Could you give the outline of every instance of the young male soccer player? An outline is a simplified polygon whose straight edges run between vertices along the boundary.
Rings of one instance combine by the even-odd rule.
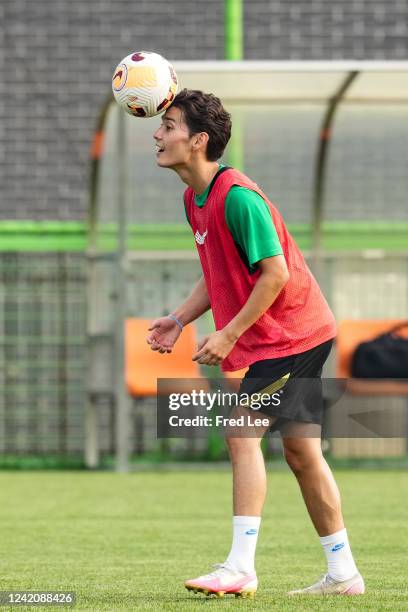
[[[268,391],[273,383],[302,378],[320,380],[322,367],[330,351],[335,332],[333,315],[279,213],[255,183],[238,171],[218,163],[230,138],[231,120],[218,97],[200,91],[182,90],[164,116],[155,134],[157,162],[160,167],[173,169],[187,186],[184,197],[186,215],[194,233],[203,271],[203,275],[185,302],[171,314],[153,321],[147,341],[153,350],[169,354],[184,327],[211,308],[217,330],[202,341],[193,359],[202,364],[215,365],[221,363],[223,370],[232,371],[250,366],[241,386],[241,392]],[[322,456],[320,438],[306,433],[322,418],[314,395],[308,400],[307,393],[298,406],[289,406],[290,414],[285,413],[285,406],[261,409],[269,418],[269,427],[259,428],[258,436],[244,437],[228,436],[227,440],[233,471],[233,539],[229,555],[213,572],[185,582],[188,589],[209,594],[233,593],[248,597],[257,590],[257,579],[254,566],[255,551],[266,492],[265,466],[260,446],[261,436],[274,424],[296,422],[300,430],[304,425],[306,434],[283,436],[285,458],[297,478],[307,508],[327,558],[327,573],[312,586],[293,591],[289,594],[360,594],[364,592],[364,582],[354,562],[342,516],[339,492],[330,469]]]

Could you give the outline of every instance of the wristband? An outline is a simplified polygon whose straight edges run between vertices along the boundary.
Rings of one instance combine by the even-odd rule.
[[[177,324],[181,331],[183,331],[184,326],[183,325],[174,315],[170,314],[169,313],[168,318],[172,319],[176,324]]]

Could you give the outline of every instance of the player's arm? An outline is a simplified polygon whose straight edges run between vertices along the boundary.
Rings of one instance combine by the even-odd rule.
[[[192,291],[190,295],[172,314],[177,321],[167,316],[159,318],[153,321],[149,329],[152,333],[148,336],[147,341],[151,348],[162,353],[170,353],[182,330],[181,326],[184,326],[198,318],[208,310],[211,306],[205,282],[203,275]]]
[[[190,323],[198,318],[203,314],[210,309],[211,306],[204,277],[202,275],[201,278],[193,289],[190,295],[174,312],[174,316],[180,320],[183,325]]]

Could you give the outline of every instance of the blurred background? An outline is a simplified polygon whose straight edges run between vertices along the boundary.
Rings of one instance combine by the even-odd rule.
[[[239,168],[255,180],[279,208],[321,284],[338,321],[383,322],[383,328],[408,317],[408,171],[408,49],[407,0],[272,0],[188,2],[73,0],[4,0],[0,8],[2,57],[0,151],[2,194],[0,208],[0,467],[114,467],[125,471],[131,462],[227,459],[221,440],[156,440],[155,398],[150,389],[139,389],[137,367],[134,388],[124,385],[126,333],[124,323],[128,318],[153,318],[166,314],[185,298],[201,273],[182,207],[182,186],[177,177],[156,168],[152,135],[160,120],[123,117],[111,100],[110,80],[116,64],[132,50],[155,50],[173,62],[182,86],[211,90],[222,97],[233,118],[234,134],[223,161]],[[407,424],[400,410],[401,436],[336,439],[333,429],[326,442],[328,456],[340,458],[406,458]],[[385,397],[377,393],[377,406],[406,406],[406,399],[396,392]],[[335,351],[325,375],[349,376]],[[278,439],[266,442],[264,451],[270,460],[281,455]],[[213,329],[210,315],[197,322],[197,335]],[[367,400],[353,397],[350,402],[373,402],[371,390]],[[199,375],[215,376],[204,368]],[[145,341],[141,334],[131,342]]]

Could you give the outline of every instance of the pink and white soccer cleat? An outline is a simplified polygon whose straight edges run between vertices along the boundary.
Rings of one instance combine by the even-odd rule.
[[[364,581],[361,575],[358,573],[350,579],[343,581],[336,581],[327,574],[325,574],[315,583],[308,587],[291,591],[287,594],[290,596],[299,595],[360,595],[365,593],[365,586]]]
[[[236,571],[225,564],[215,564],[215,571],[209,574],[200,576],[196,579],[186,580],[185,585],[186,589],[198,593],[202,593],[208,596],[213,594],[218,597],[222,597],[226,594],[233,594],[237,597],[248,598],[254,598],[257,588],[257,578],[256,573],[248,574]]]

